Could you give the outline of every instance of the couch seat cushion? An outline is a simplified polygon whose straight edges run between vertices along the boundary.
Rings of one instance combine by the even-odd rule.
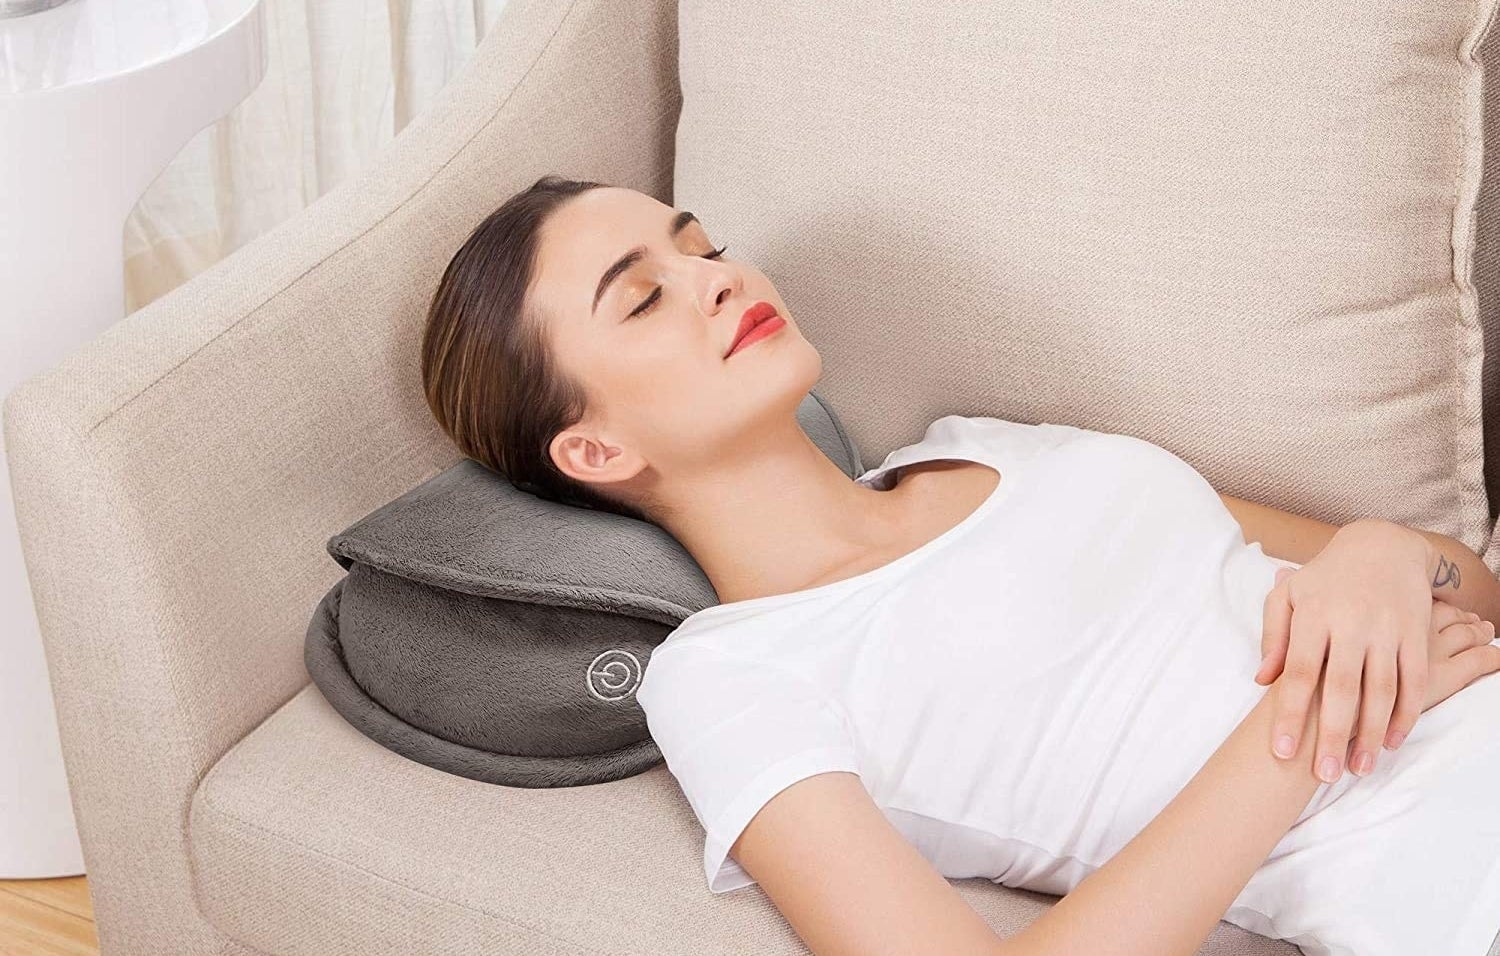
[[[409,956],[490,952],[665,956],[753,950],[762,956],[808,951],[758,885],[718,897],[704,889],[701,871],[702,832],[664,763],[621,781],[567,788],[513,788],[455,776],[402,757],[358,733],[310,683],[223,756],[206,774],[191,802],[189,825],[195,891],[207,918],[234,940],[275,956]],[[1057,898],[970,878],[952,882],[1000,934],[1013,934],[1045,911]],[[1230,956],[1296,956],[1296,948],[1222,922],[1201,952]]]

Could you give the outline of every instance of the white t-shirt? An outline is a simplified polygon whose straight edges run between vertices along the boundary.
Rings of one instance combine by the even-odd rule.
[[[1183,459],[1144,439],[1069,426],[950,415],[931,423],[920,442],[899,448],[856,480],[878,490],[891,488],[901,465],[947,458],[984,462],[1001,472],[998,487],[967,519],[915,550],[869,572],[801,591],[709,606],[689,616],[654,650],[637,691],[650,731],[705,831],[703,866],[712,893],[728,892],[755,882],[726,852],[768,799],[798,779],[833,770],[855,772],[890,822],[947,878],[983,877],[1004,885],[1062,895],[1107,861],[1167,805],[1268,690],[1256,683],[1264,599],[1282,562],[1247,542],[1213,487]],[[1223,918],[1255,933],[1290,940],[1311,956],[1485,956],[1500,927],[1500,677],[1492,673],[1422,715],[1401,749],[1381,752],[1373,774],[1323,785]]]

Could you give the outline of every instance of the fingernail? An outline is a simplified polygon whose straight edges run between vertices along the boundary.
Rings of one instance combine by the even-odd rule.
[[[1388,737],[1386,744],[1388,749],[1394,750],[1400,747],[1406,736],[1405,732],[1392,732]]]
[[[1368,773],[1371,768],[1373,762],[1373,758],[1369,752],[1361,750],[1355,756],[1351,764],[1351,770],[1357,774],[1362,776]]]
[[[1338,758],[1332,755],[1323,757],[1319,765],[1319,777],[1326,782],[1333,782],[1339,777],[1339,762]]]
[[[1292,736],[1284,734],[1276,739],[1274,746],[1275,753],[1281,757],[1290,757],[1295,750],[1295,742]]]

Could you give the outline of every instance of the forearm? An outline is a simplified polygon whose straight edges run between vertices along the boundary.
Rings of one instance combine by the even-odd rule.
[[[1433,597],[1478,614],[1481,618],[1500,625],[1500,582],[1473,550],[1450,536],[1378,518],[1361,518],[1342,526],[1300,515],[1294,515],[1245,499],[1223,494],[1223,501],[1244,529],[1246,542],[1257,541],[1266,555],[1306,565],[1338,536],[1368,540],[1372,549],[1390,548],[1390,530],[1419,536],[1428,545],[1425,573]]]
[[[1500,625],[1500,583],[1481,558],[1468,547],[1450,536],[1419,529],[1413,529],[1426,539],[1431,547],[1427,567],[1427,580],[1431,587],[1433,597],[1473,612],[1483,619]]]
[[[1190,956],[1197,953],[1251,877],[1306,808],[1321,782],[1312,771],[1315,748],[1305,746],[1293,760],[1278,760],[1266,748],[1274,717],[1269,690],[1173,800],[1119,852],[1019,934],[1003,940],[1003,956],[1052,956],[1089,952],[1102,956]],[[1320,693],[1305,722],[1304,739],[1316,738]]]

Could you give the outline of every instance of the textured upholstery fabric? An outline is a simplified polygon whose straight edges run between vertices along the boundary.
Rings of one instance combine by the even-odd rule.
[[[512,0],[461,76],[360,176],[16,388],[5,401],[4,436],[30,582],[40,618],[103,955],[672,952],[800,951],[766,896],[703,894],[696,823],[664,768],[601,786],[527,791],[480,784],[409,762],[359,735],[308,685],[300,648],[309,614],[340,572],[322,549],[328,535],[458,460],[422,404],[414,355],[424,303],[461,237],[501,200],[546,171],[616,182],[693,209],[774,280],[826,361],[819,386],[871,461],[941,413],[983,413],[1136,432],[1186,456],[1226,491],[1339,520],[1388,506],[1483,548],[1475,304],[1466,281],[1480,105],[1471,45],[1493,2],[1195,6],[1137,1],[1108,6],[938,4],[853,32],[840,8],[721,4],[712,30],[692,0],[680,52],[676,4],[659,0]],[[975,880],[959,888],[1001,933],[1028,923],[1051,901]],[[1290,953],[1283,943],[1233,937],[1226,923],[1203,952]],[[739,13],[778,25],[768,66],[760,27]],[[1016,11],[1001,30],[983,22],[986,9]],[[808,67],[793,97],[776,74]]]
[[[223,936],[200,914],[191,883],[185,816],[193,789],[213,762],[309,682],[301,657],[305,628],[318,599],[343,572],[323,548],[330,535],[460,458],[424,407],[416,358],[423,311],[445,265],[468,231],[511,193],[551,170],[618,183],[670,201],[673,122],[677,113],[675,7],[653,0],[512,0],[458,78],[373,161],[369,171],[338,186],[306,210],[122,321],[11,392],[5,404],[5,440],[24,551],[45,645],[103,956],[203,954],[224,952]],[[262,908],[295,925],[304,915],[280,908],[279,873],[266,870]]]
[[[233,939],[265,952],[295,956],[474,956],[481,953],[511,956],[688,956],[753,952],[760,956],[791,956],[808,952],[766,896],[758,892],[720,898],[703,891],[700,831],[684,796],[664,764],[629,779],[583,787],[540,789],[497,787],[434,770],[380,747],[349,726],[311,686],[278,710],[210,771],[193,798],[189,822],[199,898],[206,914]],[[1014,934],[1041,914],[1056,898],[969,878],[952,884],[999,934]],[[1200,952],[1217,956],[1298,956],[1296,947],[1221,922]]]
[[[824,391],[870,457],[912,440],[930,420],[951,412],[1064,423],[1147,438],[1189,460],[1221,491],[1336,523],[1376,515],[1450,534],[1481,553],[1491,538],[1481,435],[1482,336],[1472,275],[1473,213],[1481,171],[1481,72],[1473,52],[1495,0],[1347,0],[1291,6],[1278,3],[981,4],[941,0],[911,6],[686,0],[680,6],[682,114],[677,133],[676,201],[771,276],[806,335],[826,354]]]
[[[1500,254],[1500,29],[1493,21],[1479,48],[1483,72],[1483,92],[1482,125],[1477,137],[1479,145],[1475,146],[1472,128],[1465,138],[1467,150],[1479,148],[1482,154],[1483,174],[1478,192],[1475,212],[1473,277],[1477,292],[1484,335],[1485,355],[1483,366],[1484,434],[1486,483],[1492,516],[1500,511],[1500,359]],[[1493,534],[1483,557],[1488,567],[1500,574],[1500,534]]]

